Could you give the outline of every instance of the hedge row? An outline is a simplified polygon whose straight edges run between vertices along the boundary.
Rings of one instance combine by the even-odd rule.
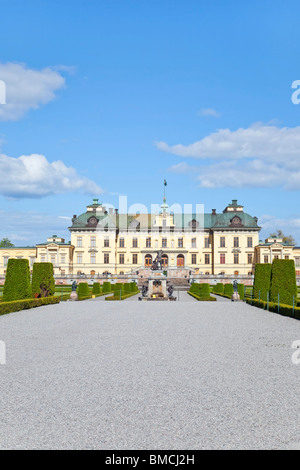
[[[297,299],[297,290],[295,265],[294,260],[273,259],[272,264],[257,264],[255,268],[255,275],[253,291],[253,296],[255,299],[259,299],[263,301],[267,301],[268,291],[269,293],[269,302],[277,304],[278,302],[278,297],[281,304],[293,306],[293,300]]]
[[[208,296],[200,296],[195,293],[194,293],[190,291],[188,291],[188,294],[194,298],[199,301],[215,301],[218,300],[214,297]]]
[[[48,297],[29,299],[12,301],[8,302],[1,302],[0,307],[0,315],[2,315],[23,310],[41,306],[43,305],[56,304],[60,302],[60,297]]]
[[[248,299],[247,297],[246,302],[251,305],[271,312],[278,313],[281,315],[293,318],[300,320],[300,307],[293,307],[289,305],[284,304],[280,304],[278,309],[278,303],[272,302],[267,302],[262,300],[260,301],[257,299]]]
[[[188,292],[190,295],[198,300],[207,301],[215,301],[216,299],[210,296],[210,287],[208,283],[194,283],[190,286],[190,290]]]

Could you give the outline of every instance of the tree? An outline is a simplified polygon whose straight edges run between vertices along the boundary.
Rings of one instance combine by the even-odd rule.
[[[3,290],[3,296],[2,298],[3,302],[13,301],[17,300],[21,300],[31,298],[31,293],[30,274],[29,261],[26,259],[12,259],[14,258],[8,260],[5,282]]]
[[[53,296],[55,292],[55,284],[53,272],[53,263],[33,263],[32,284],[32,293],[33,297],[36,295],[41,295],[42,297],[47,296]]]
[[[0,246],[1,248],[4,247],[14,247],[15,245],[7,238],[3,238],[0,242]]]
[[[270,234],[270,237],[274,237],[282,239],[284,243],[287,243],[291,245],[296,245],[296,241],[292,235],[287,235],[289,236],[283,234],[282,230],[276,230],[275,232]]]
[[[296,274],[294,260],[288,260],[274,259],[272,265],[271,277],[270,298],[271,302],[278,303],[278,294],[279,298],[280,304],[293,305],[293,299],[297,301],[297,293]]]

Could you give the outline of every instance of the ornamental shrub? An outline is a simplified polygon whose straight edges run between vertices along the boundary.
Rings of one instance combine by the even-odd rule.
[[[233,286],[233,285],[228,283],[224,285],[224,295],[230,296],[230,297],[232,296],[234,291]]]
[[[255,269],[255,273],[253,289],[253,298],[262,300],[267,302],[267,294],[270,290],[271,275],[272,265],[268,263],[262,264],[256,264]]]
[[[129,283],[125,283],[124,286],[124,294],[126,295],[131,294],[131,287]]]
[[[110,293],[112,290],[112,286],[110,282],[104,282],[102,288],[102,293]]]
[[[79,283],[77,290],[78,296],[78,297],[82,297],[89,296],[90,294],[89,286],[88,283],[83,282]]]
[[[94,282],[92,290],[92,294],[95,295],[97,295],[101,293],[101,287],[99,282]]]
[[[189,291],[192,293],[198,293],[199,291],[200,284],[195,282],[191,284]]]
[[[202,297],[210,297],[210,287],[208,283],[202,283],[200,284],[199,285],[199,296]]]
[[[113,285],[114,289],[114,295],[116,296],[120,296],[120,290],[121,292],[121,296],[124,296],[124,284],[122,283],[117,283]]]
[[[271,277],[270,298],[270,302],[278,302],[278,293],[280,300],[280,304],[293,305],[293,295],[296,303],[297,299],[297,291],[296,278],[295,265],[294,260],[290,260],[274,259],[272,265]]]
[[[26,259],[9,259],[8,261],[5,282],[3,290],[3,294],[2,301],[6,302],[31,298],[30,270],[29,265],[29,261]]]
[[[138,287],[136,283],[135,282],[131,282],[130,284],[131,292],[133,293],[138,291]]]
[[[41,295],[41,297],[46,297],[45,292],[46,291],[48,292],[48,296],[53,296],[55,292],[55,285],[53,267],[53,263],[34,263],[33,267],[32,278],[32,297],[37,297],[37,295]],[[41,289],[40,285],[44,285],[44,289]]]
[[[244,300],[245,288],[244,284],[238,284],[237,286],[237,290],[240,297],[240,300]]]
[[[213,291],[214,292],[217,294],[220,293],[218,294],[223,294],[224,292],[224,284],[222,283],[218,283],[214,286]]]

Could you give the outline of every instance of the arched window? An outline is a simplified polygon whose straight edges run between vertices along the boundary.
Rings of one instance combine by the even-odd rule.
[[[151,267],[152,265],[152,255],[149,254],[145,256],[145,267]]]
[[[168,267],[168,255],[164,254],[161,258],[162,266],[164,268]]]
[[[177,267],[183,267],[184,265],[184,255],[181,254],[177,256]]]

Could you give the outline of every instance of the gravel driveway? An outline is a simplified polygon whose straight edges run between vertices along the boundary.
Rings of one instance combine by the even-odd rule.
[[[221,302],[100,302],[96,301],[66,302],[0,317],[0,340],[5,341],[7,350],[7,364],[0,366],[0,449],[280,449],[299,448],[300,401],[298,395],[300,380],[300,367],[292,363],[292,341],[300,339],[300,322],[254,308],[243,303]]]

